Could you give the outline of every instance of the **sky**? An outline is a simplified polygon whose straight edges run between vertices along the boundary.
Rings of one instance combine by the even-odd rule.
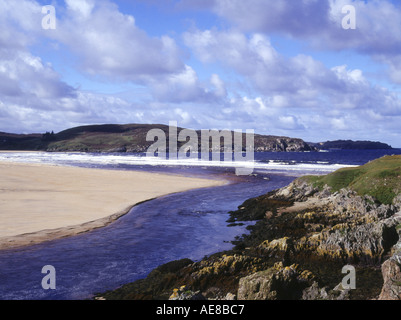
[[[18,133],[56,132],[79,125],[114,123],[147,123],[168,124],[173,120],[181,127],[196,129],[221,129],[242,130],[253,129],[256,133],[297,137],[309,142],[343,139],[381,141],[401,148],[401,2],[386,0],[136,0],[0,0],[0,131]]]

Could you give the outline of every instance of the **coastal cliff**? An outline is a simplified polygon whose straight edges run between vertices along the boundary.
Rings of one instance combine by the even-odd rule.
[[[286,187],[246,201],[235,211],[230,213],[229,223],[233,225],[246,221],[258,220],[247,229],[251,232],[235,240],[233,250],[215,254],[195,263],[187,259],[173,262],[155,269],[147,278],[97,296],[106,299],[179,299],[183,300],[198,299],[279,300],[285,299],[308,300],[363,299],[401,299],[401,195],[401,156],[390,156],[373,161],[361,167],[342,169],[328,176],[299,178]],[[356,271],[356,289],[343,288],[342,283],[344,276],[342,270],[345,265],[352,265]],[[368,186],[368,193],[361,185]]]
[[[164,133],[167,139],[169,139],[169,127],[165,125],[153,124],[129,124],[125,125],[108,124],[104,125],[99,125],[83,126],[69,129],[58,133],[50,132],[43,134],[29,134],[25,135],[21,134],[0,133],[0,150],[38,150],[54,152],[96,152],[123,153],[127,152],[138,153],[146,152],[153,142],[146,139],[148,132],[153,129],[157,129]],[[286,152],[294,152],[313,151],[317,150],[315,147],[311,146],[301,139],[287,137],[267,135],[260,135],[256,134],[254,137],[254,150],[257,152],[263,151]],[[223,144],[216,149],[210,148],[209,152],[219,152],[224,150]],[[198,145],[200,151],[201,139],[201,130],[196,131],[198,138]],[[245,132],[242,137],[243,142],[243,146],[247,145]],[[178,148],[187,143],[178,141]],[[177,128],[178,134],[184,128]],[[232,137],[234,132],[228,131]]]

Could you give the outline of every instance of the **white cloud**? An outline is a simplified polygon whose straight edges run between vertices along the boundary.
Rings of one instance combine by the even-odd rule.
[[[271,104],[278,107],[329,108],[333,104],[338,107],[351,108],[362,108],[374,95],[376,100],[385,101],[392,94],[383,88],[372,86],[364,76],[362,71],[358,69],[349,69],[344,65],[339,66],[329,69],[322,63],[305,54],[287,58],[279,54],[271,44],[267,37],[259,34],[253,34],[248,37],[236,31],[227,31],[207,30],[201,31],[187,32],[184,36],[185,43],[192,48],[197,57],[206,63],[213,63],[217,62],[245,77],[253,86],[258,93],[271,98]]]
[[[149,84],[152,90],[155,99],[162,101],[178,103],[191,102],[216,102],[226,96],[226,92],[224,82],[215,74],[211,76],[210,83],[202,83],[199,79],[197,74],[193,68],[187,65],[186,64],[184,72],[159,77],[156,79],[149,80]]]
[[[172,38],[168,36],[156,37],[151,37],[136,25],[134,16],[121,13],[116,5],[106,0],[98,1],[84,1],[68,0],[67,5],[67,11],[66,16],[58,21],[58,27],[51,35],[55,39],[65,45],[78,56],[80,63],[79,67],[84,71],[98,76],[101,75],[113,80],[118,80],[140,82],[146,82],[149,78],[182,72],[185,68],[181,51]]]
[[[401,6],[397,1],[383,0],[301,0],[297,1],[285,0],[251,0],[247,1],[237,0],[210,0],[203,2],[202,8],[207,9],[231,23],[233,27],[240,32],[249,32],[267,34],[280,34],[292,38],[305,40],[310,47],[326,50],[352,50],[372,57],[389,65],[389,71],[390,79],[397,83],[401,83],[399,72],[399,64],[401,48],[401,30],[399,26],[401,19]],[[355,30],[344,30],[341,23],[345,16],[341,9],[346,5],[351,5],[355,7],[356,13],[356,22],[357,26]],[[198,8],[197,0],[185,0],[186,8]]]
[[[217,74],[212,74],[210,81],[210,82],[214,87],[216,96],[218,97],[225,98],[227,95],[227,91],[225,85],[225,84]]]
[[[346,124],[345,123],[345,119],[341,118],[335,118],[331,120],[331,124],[334,130],[346,130],[348,128]]]
[[[66,0],[67,7],[68,9],[73,11],[77,14],[81,15],[82,17],[86,19],[89,17],[93,10],[95,5],[94,0]]]

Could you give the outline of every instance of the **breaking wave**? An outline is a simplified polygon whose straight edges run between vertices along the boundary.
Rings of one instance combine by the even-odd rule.
[[[257,159],[253,161],[246,161],[241,159],[236,161],[226,161],[206,160],[191,158],[168,159],[159,157],[150,157],[143,154],[104,154],[82,153],[58,153],[36,152],[8,152],[4,153],[0,153],[0,161],[27,163],[80,166],[91,167],[113,167],[158,166],[177,166],[200,167],[241,168],[253,168],[254,172],[265,173],[271,172],[290,173],[307,173],[312,174],[329,173],[341,168],[354,166],[349,164],[330,163],[329,161],[309,161],[289,160],[285,161],[266,159]]]

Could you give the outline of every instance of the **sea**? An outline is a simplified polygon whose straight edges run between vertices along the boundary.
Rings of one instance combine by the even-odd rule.
[[[341,168],[361,165],[386,155],[401,154],[401,148],[390,150],[332,150],[325,152],[309,152],[281,153],[267,152],[255,153],[255,158],[253,163],[214,161],[204,161],[197,159],[163,159],[156,157],[149,157],[144,154],[115,154],[20,152],[0,153],[0,162],[38,163],[119,170],[137,170],[195,177],[218,178],[226,180],[227,184],[222,186],[188,191],[162,197],[137,205],[127,214],[106,227],[72,237],[52,241],[17,249],[0,251],[0,300],[79,300],[92,299],[95,294],[118,288],[123,285],[145,277],[155,268],[170,261],[187,258],[197,261],[211,254],[231,249],[233,240],[248,232],[246,228],[252,221],[241,226],[230,227],[228,222],[229,212],[235,210],[246,200],[285,186],[298,177],[304,175],[320,175],[327,174]],[[47,275],[41,271],[45,265],[54,267],[55,277],[55,289],[44,289],[41,282]],[[234,170],[240,166],[252,167],[254,172],[246,176],[237,176]]]

